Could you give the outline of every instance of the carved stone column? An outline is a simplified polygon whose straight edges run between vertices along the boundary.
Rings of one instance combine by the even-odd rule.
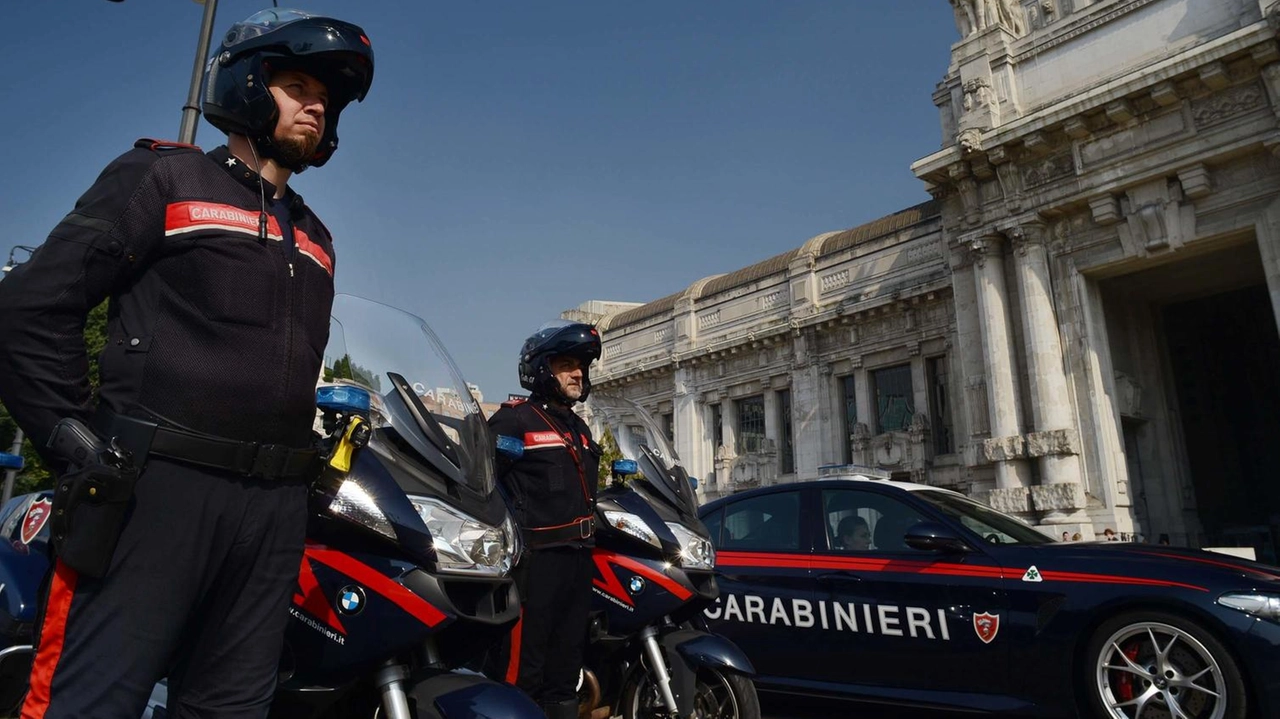
[[[1063,353],[1051,290],[1048,254],[1045,244],[1046,228],[1037,222],[1013,228],[1009,233],[1014,243],[1017,279],[1021,300],[1026,358],[1030,379],[1032,419],[1035,431],[1027,435],[1028,456],[1038,458],[1042,486],[1032,487],[1032,498],[1036,509],[1047,513],[1041,520],[1047,523],[1085,522],[1083,511],[1085,501],[1078,450],[1079,442],[1063,364]]]
[[[706,478],[712,465],[710,458],[706,457],[708,443],[705,439],[708,434],[703,424],[703,415],[697,401],[698,396],[694,389],[694,370],[686,364],[675,370],[674,377],[673,414],[675,434],[673,445],[676,451],[690,472],[701,478]]]
[[[983,443],[982,456],[995,464],[997,487],[990,500],[1002,509],[1025,512],[1031,508],[1025,505],[1030,476],[1025,460],[1021,430],[1021,407],[1014,375],[1016,365],[1012,353],[1007,290],[1005,279],[1002,236],[993,233],[979,237],[968,244],[973,256],[973,266],[981,329],[990,421],[990,438]]]

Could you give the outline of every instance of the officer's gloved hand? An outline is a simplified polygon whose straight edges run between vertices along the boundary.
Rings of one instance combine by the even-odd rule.
[[[82,575],[99,578],[106,575],[128,513],[139,472],[126,452],[104,442],[80,422],[65,418],[56,427],[49,441],[49,449],[66,463],[67,470],[59,475],[54,489],[53,512],[50,524],[54,549],[59,560]]]

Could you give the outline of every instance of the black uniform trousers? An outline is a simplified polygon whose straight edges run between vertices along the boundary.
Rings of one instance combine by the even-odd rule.
[[[513,630],[511,640],[511,659],[506,678],[528,694],[536,702],[544,706],[576,699],[576,688],[583,659],[592,592],[591,587],[593,575],[591,547],[562,546],[531,550],[521,562],[529,564],[521,572],[519,586],[523,602],[520,620]]]
[[[169,676],[169,716],[177,718],[233,718],[266,717],[275,687],[280,653],[304,546],[307,493],[303,481],[250,479],[152,457],[138,481],[134,504],[105,579],[85,578],[58,562],[47,585],[30,688],[24,704],[21,719],[138,719],[157,680]]]

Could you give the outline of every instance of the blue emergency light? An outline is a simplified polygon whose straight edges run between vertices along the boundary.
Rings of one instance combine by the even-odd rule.
[[[371,403],[369,392],[364,389],[347,385],[333,385],[316,388],[316,401],[319,408],[326,411],[343,412],[357,412],[363,414],[368,414]]]
[[[8,453],[0,452],[0,469],[22,470],[24,467],[24,460],[22,456]]]
[[[639,470],[637,461],[630,459],[619,459],[612,462],[612,472],[618,475],[625,476],[637,474]]]
[[[513,437],[502,435],[497,435],[497,448],[498,452],[512,459],[518,459],[522,457],[524,453],[524,445],[522,441]]]

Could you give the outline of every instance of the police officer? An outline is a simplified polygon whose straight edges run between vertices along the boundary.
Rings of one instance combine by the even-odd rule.
[[[306,481],[318,465],[311,438],[315,384],[327,340],[333,292],[334,248],[329,232],[287,183],[293,173],[324,164],[337,148],[338,116],[350,102],[364,99],[373,77],[373,51],[364,30],[346,22],[293,11],[266,10],[232,26],[209,64],[202,108],[209,121],[229,135],[228,145],[205,153],[194,147],[144,139],[109,165],[30,259],[0,285],[0,397],[36,446],[43,447],[61,418],[80,419],[133,454],[128,462],[105,464],[91,455],[78,462],[44,451],[58,472],[53,523],[57,558],[47,582],[24,717],[139,717],[156,680],[169,677],[170,715],[177,717],[264,717],[274,692],[280,648],[304,546]],[[101,396],[93,409],[82,332],[87,313],[109,297],[108,343],[100,358]]]
[[[590,391],[589,365],[602,354],[598,331],[590,325],[556,320],[543,326],[523,344],[519,364],[520,384],[532,394],[528,399],[506,402],[488,422],[495,433],[523,440],[524,456],[513,462],[499,458],[499,478],[521,527],[527,552],[517,571],[523,604],[521,618],[512,633],[506,680],[520,687],[539,703],[550,719],[572,719],[577,716],[576,684],[583,661],[593,572],[591,567],[597,475],[601,452],[584,421],[571,410],[575,403],[585,401]]]

